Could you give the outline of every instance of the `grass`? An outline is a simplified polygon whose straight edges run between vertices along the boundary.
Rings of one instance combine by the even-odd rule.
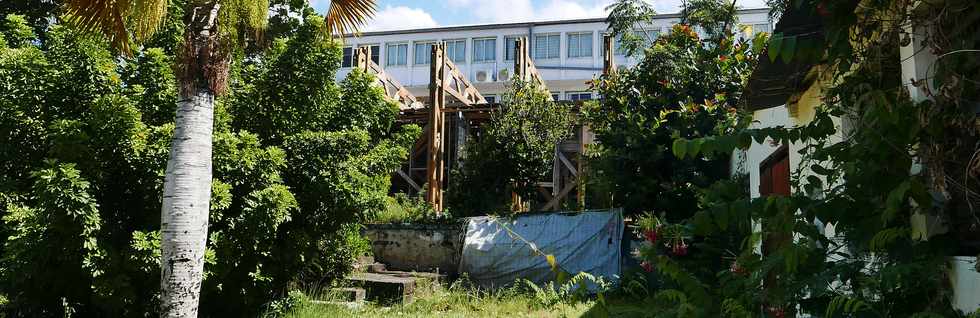
[[[525,317],[589,317],[594,301],[588,300],[575,302],[552,298],[555,295],[543,295],[516,288],[505,289],[497,291],[481,291],[457,283],[447,288],[437,287],[430,290],[417,292],[415,301],[410,304],[385,307],[369,303],[354,309],[342,305],[315,303],[311,301],[302,301],[284,316],[291,318],[333,317],[360,317],[375,318],[406,317],[506,317],[510,318]]]

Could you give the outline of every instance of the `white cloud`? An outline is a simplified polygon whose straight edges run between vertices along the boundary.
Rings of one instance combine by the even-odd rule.
[[[378,11],[371,20],[367,22],[361,31],[380,31],[389,30],[412,29],[436,27],[438,24],[429,13],[421,9],[402,6],[392,6],[388,5],[382,10]]]

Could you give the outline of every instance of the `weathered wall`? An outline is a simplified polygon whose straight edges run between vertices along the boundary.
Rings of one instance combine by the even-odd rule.
[[[450,275],[455,275],[458,267],[463,241],[464,222],[450,224],[386,224],[366,225],[365,234],[371,241],[375,260],[386,265],[388,269],[407,271],[424,271],[444,273]]]

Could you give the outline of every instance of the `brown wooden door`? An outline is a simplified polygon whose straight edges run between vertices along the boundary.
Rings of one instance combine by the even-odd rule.
[[[771,196],[791,196],[790,177],[790,169],[788,151],[788,147],[784,145],[778,149],[760,164],[760,194],[762,197]],[[792,233],[778,232],[767,232],[762,245],[762,251],[764,256],[768,255],[773,251],[786,244],[791,242]],[[769,273],[763,283],[763,288],[767,290],[778,289],[779,274],[777,269]],[[796,316],[790,312],[784,317],[792,317]],[[767,316],[772,317],[778,317],[770,312]]]
[[[790,177],[790,170],[788,152],[787,146],[783,146],[771,155],[760,164],[760,196],[767,196],[774,195],[781,196],[791,196]]]

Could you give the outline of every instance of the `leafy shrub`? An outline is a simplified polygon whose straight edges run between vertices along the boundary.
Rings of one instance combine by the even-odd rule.
[[[176,92],[170,48],[148,48],[124,61],[113,56],[105,42],[55,24],[41,38],[45,41],[0,46],[0,157],[0,213],[4,221],[0,229],[0,293],[8,301],[1,310],[12,316],[146,316],[156,308],[160,261],[159,219],[164,170],[173,129]],[[341,50],[336,43],[318,35],[322,21],[311,17],[288,39],[280,39],[269,54],[234,59],[232,94],[216,104],[213,143],[213,174],[209,229],[201,307],[202,315],[252,316],[291,286],[332,280],[347,274],[354,259],[369,250],[356,225],[367,216],[384,210],[390,172],[407,156],[407,149],[421,131],[416,126],[393,127],[398,107],[385,99],[370,75],[356,71],[339,85],[334,80]],[[23,22],[11,17],[1,31],[4,39],[20,39]]]
[[[543,179],[549,171],[556,145],[570,136],[574,121],[569,105],[550,101],[549,93],[531,82],[515,81],[503,97],[501,108],[491,114],[492,118],[477,137],[466,144],[461,166],[450,186],[447,199],[450,209],[460,216],[466,216],[509,211],[510,195],[514,192],[526,198],[533,197],[537,182]]]
[[[369,217],[367,221],[371,223],[434,223],[451,220],[452,217],[448,210],[443,211],[441,215],[437,215],[431,205],[424,201],[422,192],[417,196],[411,197],[402,192],[400,192],[386,198],[386,209]]]

